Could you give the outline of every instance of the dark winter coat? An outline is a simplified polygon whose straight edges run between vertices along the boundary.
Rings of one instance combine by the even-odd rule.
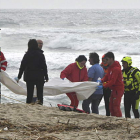
[[[21,62],[21,63],[18,76],[19,80],[22,76],[22,75],[24,71],[24,81],[32,81],[36,80],[39,81],[37,80],[41,81],[48,80],[47,67],[44,54],[39,50],[38,49],[36,50],[28,51],[24,56]]]

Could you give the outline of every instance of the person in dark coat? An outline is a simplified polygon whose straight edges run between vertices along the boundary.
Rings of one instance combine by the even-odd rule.
[[[48,82],[48,78],[47,67],[45,57],[43,53],[41,53],[38,47],[37,41],[34,39],[30,39],[28,43],[28,50],[25,54],[21,62],[18,77],[14,79],[18,82],[21,78],[24,71],[24,81],[26,82],[27,90],[27,98],[26,103],[32,103],[33,95],[34,91],[34,87],[36,84],[37,92],[38,104],[43,104],[43,93],[44,81]]]

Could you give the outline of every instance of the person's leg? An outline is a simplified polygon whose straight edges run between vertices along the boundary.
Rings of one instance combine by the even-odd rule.
[[[109,101],[110,103],[111,90],[109,88],[105,89],[104,87],[103,92],[104,100],[105,104],[106,114],[106,116],[110,116]]]
[[[101,97],[102,99],[102,94],[93,94],[92,103],[91,107],[92,113],[100,114],[99,113],[99,109],[98,108],[100,103]]]
[[[72,93],[66,93],[66,94],[69,98],[71,101],[70,107],[71,106],[73,106],[77,108],[79,103],[79,99],[78,101],[77,96],[75,92],[70,92]]]
[[[130,94],[129,93],[125,93],[124,96],[124,105],[125,117],[127,118],[131,118],[130,109],[131,111],[131,103],[132,105],[131,100],[132,100]]]
[[[114,115],[117,117],[122,117],[122,113],[120,107],[121,99],[123,95],[124,91],[112,91],[113,99],[113,107]]]
[[[88,99],[84,100],[83,99],[82,107],[85,112],[90,113],[90,107],[89,106],[93,99],[94,94],[92,94]]]
[[[37,93],[38,103],[42,105],[43,103],[43,93],[44,81],[36,81]]]
[[[90,100],[86,99],[87,100],[83,100],[82,107],[82,108],[86,113],[90,113],[89,103],[90,104],[91,103]]]
[[[34,90],[34,82],[32,81],[28,81],[26,82],[27,90],[27,96],[26,103],[32,103],[33,94]]]
[[[139,100],[140,102],[139,98],[138,100],[134,100],[136,99],[133,97],[132,104],[132,108],[135,118],[139,118],[140,117],[138,109],[139,107]]]
[[[113,106],[113,95],[111,91],[110,101],[109,104],[109,108],[111,116],[115,116]]]

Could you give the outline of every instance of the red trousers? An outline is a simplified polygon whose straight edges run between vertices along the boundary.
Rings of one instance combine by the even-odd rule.
[[[70,107],[71,106],[73,106],[77,108],[79,103],[79,99],[78,101],[77,96],[75,92],[70,92],[72,93],[66,93],[66,94],[69,98],[71,101]]]
[[[124,93],[124,91],[120,91],[112,90],[110,98],[110,102],[109,105],[111,116],[122,117],[122,113],[120,107],[121,99]]]

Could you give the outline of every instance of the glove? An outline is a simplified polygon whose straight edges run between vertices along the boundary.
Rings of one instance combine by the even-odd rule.
[[[100,77],[97,79],[97,83],[101,84],[102,82]]]
[[[17,77],[15,77],[14,80],[18,83],[19,82],[19,78]]]
[[[63,81],[65,78],[62,78]]]
[[[98,84],[102,83],[101,79],[96,81],[98,82],[96,83],[100,83]]]
[[[135,100],[138,100],[140,95],[140,91],[137,91],[139,92],[135,94]]]
[[[104,86],[100,85],[98,87],[97,85],[97,90],[102,89],[104,88],[102,87]]]

